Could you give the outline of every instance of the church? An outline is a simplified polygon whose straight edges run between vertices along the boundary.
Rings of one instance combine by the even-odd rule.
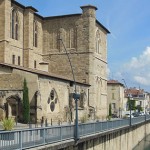
[[[107,36],[110,32],[96,19],[96,7],[92,5],[81,6],[81,13],[58,16],[52,16],[44,17],[38,14],[38,11],[33,6],[25,6],[14,0],[1,0],[0,3],[0,120],[6,117],[14,117],[21,121],[22,119],[22,114],[23,88],[24,80],[26,80],[29,91],[30,115],[30,120],[35,123],[40,122],[41,118],[47,119],[47,121],[52,123],[65,122],[74,122],[75,116],[75,102],[73,98],[73,94],[76,87],[76,91],[80,96],[78,103],[78,107],[79,121],[93,120],[98,119],[105,119],[108,113],[107,94]]]

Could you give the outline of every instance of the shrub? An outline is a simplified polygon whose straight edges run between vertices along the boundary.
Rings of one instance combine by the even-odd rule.
[[[108,115],[106,118],[106,120],[111,120],[111,116]]]
[[[13,118],[9,118],[7,119],[6,117],[4,120],[3,118],[2,125],[3,129],[6,130],[12,130],[15,124],[15,122]]]
[[[87,115],[84,115],[84,116],[80,118],[81,123],[83,123],[87,122],[88,118]]]
[[[30,107],[29,100],[28,89],[26,79],[24,79],[23,95],[23,122],[25,123],[29,123],[30,119]]]

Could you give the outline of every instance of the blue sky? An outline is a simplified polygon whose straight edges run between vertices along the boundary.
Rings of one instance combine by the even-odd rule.
[[[68,14],[81,13],[80,5],[81,6],[89,4],[94,5],[98,8],[96,14],[97,18],[106,28],[110,30],[111,34],[108,37],[108,67],[109,79],[114,79],[119,81],[123,83],[122,79],[125,79],[128,87],[139,87],[145,89],[146,91],[150,91],[150,12],[149,8],[150,4],[150,0],[70,0],[16,0],[26,6],[32,6],[36,8],[39,12],[38,13],[43,16],[50,16],[63,15]]]

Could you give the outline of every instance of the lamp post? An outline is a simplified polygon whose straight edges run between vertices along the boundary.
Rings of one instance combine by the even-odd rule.
[[[131,125],[131,106],[130,93],[128,91],[127,96],[129,101],[129,105],[130,115],[130,127]],[[125,81],[125,79],[121,79],[123,80],[127,90],[129,90],[127,85]]]
[[[76,84],[75,77],[72,65],[69,55],[67,52],[66,48],[62,39],[60,38],[61,39],[57,39],[60,40],[64,48],[66,54],[69,61],[69,63],[71,68],[74,84],[75,88],[75,92],[73,96],[73,97],[75,101],[75,107],[76,111],[75,115],[76,113],[75,118],[75,134],[74,132],[75,136],[74,138],[76,143],[79,139],[78,128],[78,104],[79,94],[77,94]]]

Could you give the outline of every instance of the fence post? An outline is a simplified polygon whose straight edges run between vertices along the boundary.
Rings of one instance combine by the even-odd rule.
[[[43,135],[44,141],[44,145],[46,143],[46,139],[45,128],[42,129],[44,130],[43,133],[44,131]]]
[[[60,132],[61,142],[62,140],[62,126],[60,126]]]
[[[22,131],[19,131],[19,141],[20,149],[22,150],[23,149],[22,144],[23,140],[22,142]]]

